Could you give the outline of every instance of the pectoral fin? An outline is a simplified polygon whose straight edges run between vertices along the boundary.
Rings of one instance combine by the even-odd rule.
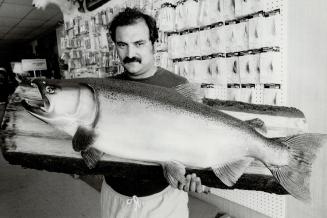
[[[95,134],[93,130],[94,129],[89,129],[85,127],[81,126],[79,126],[72,140],[73,149],[76,151],[83,151],[90,147],[93,143],[95,138]]]
[[[91,129],[81,126],[79,126],[73,138],[72,142],[73,148],[74,150],[79,152],[80,151],[84,161],[87,166],[87,167],[91,169],[95,167],[98,161],[100,160],[104,153],[92,147],[91,147],[95,141],[96,135],[93,129]]]
[[[229,186],[233,186],[241,176],[244,172],[245,170],[253,160],[253,158],[246,158],[241,160],[232,162],[217,166],[212,167],[212,169],[217,177],[226,185]]]
[[[169,161],[171,162],[166,162],[161,164],[163,168],[164,175],[170,185],[176,188],[178,187],[178,184],[179,182],[184,184],[185,182],[185,176],[186,170],[184,165],[176,161]]]
[[[81,152],[81,154],[85,163],[89,169],[95,168],[96,165],[101,158],[104,154],[104,153],[95,148],[91,147],[87,149],[86,150]]]

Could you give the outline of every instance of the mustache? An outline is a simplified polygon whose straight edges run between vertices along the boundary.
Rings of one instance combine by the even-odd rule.
[[[137,57],[131,57],[133,58],[125,57],[123,60],[123,62],[124,64],[133,62],[137,62],[141,63],[141,59]]]

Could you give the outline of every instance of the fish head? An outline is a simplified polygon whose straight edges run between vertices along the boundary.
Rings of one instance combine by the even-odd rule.
[[[41,100],[36,100],[24,99],[22,103],[25,109],[34,116],[47,123],[55,127],[64,131],[70,135],[74,135],[78,127],[79,126],[90,127],[94,127],[97,120],[99,106],[96,93],[94,89],[86,83],[82,83],[72,80],[56,80],[36,79],[31,83],[38,88],[42,98]]]

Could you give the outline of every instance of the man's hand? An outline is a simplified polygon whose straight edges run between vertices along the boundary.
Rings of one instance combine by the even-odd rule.
[[[193,192],[202,193],[204,191],[201,183],[201,179],[198,177],[197,177],[195,173],[191,174],[188,174],[186,177],[185,184],[181,183],[178,184],[178,189],[183,190],[186,192]]]
[[[177,188],[186,192],[206,193],[206,194],[210,193],[210,187],[208,187],[204,185],[202,185],[201,180],[199,177],[197,177],[195,173],[186,175],[186,177],[184,176],[186,171],[185,166],[182,164],[176,161],[168,161],[170,162],[165,162],[161,164],[163,168],[164,175],[168,182],[172,187]]]

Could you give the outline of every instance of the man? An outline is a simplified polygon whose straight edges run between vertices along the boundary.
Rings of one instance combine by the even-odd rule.
[[[101,211],[102,217],[154,217],[158,218],[163,217],[174,217],[179,218],[188,217],[188,195],[186,192],[190,191],[195,192],[203,192],[200,179],[194,174],[186,176],[186,182],[178,184],[176,188],[170,187],[164,178],[161,182],[148,181],[148,182],[133,180],[133,183],[112,177],[109,175],[105,176],[105,180],[102,185],[101,196]],[[142,13],[135,9],[126,8],[124,11],[119,13],[113,20],[110,26],[109,31],[111,37],[116,46],[117,52],[125,70],[124,73],[114,77],[116,79],[135,81],[171,88],[187,82],[187,80],[162,68],[155,66],[154,51],[154,44],[158,37],[158,34],[155,20],[151,17]]]

